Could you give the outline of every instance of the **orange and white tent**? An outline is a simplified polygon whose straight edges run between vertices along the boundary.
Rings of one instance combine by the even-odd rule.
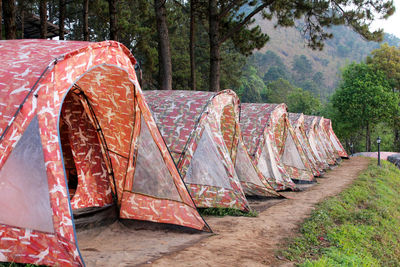
[[[309,141],[311,147],[315,154],[319,154],[319,158],[323,163],[323,164],[332,166],[336,164],[335,158],[328,150],[326,144],[326,139],[322,138],[321,131],[323,131],[318,122],[318,118],[315,116],[304,115],[304,123],[307,137]]]
[[[323,123],[324,129],[335,150],[336,150],[340,157],[345,158],[349,158],[349,157],[346,151],[343,147],[341,143],[334,132],[332,127],[332,123],[330,119],[324,118]]]
[[[156,90],[158,91],[144,91],[145,98],[150,107],[159,128],[168,146],[180,172],[197,206],[207,208],[211,207],[234,208],[246,211],[250,209],[240,180],[235,171],[234,161],[236,157],[239,132],[238,118],[239,114],[239,99],[233,91],[225,90],[217,93],[200,91]]]
[[[143,220],[179,225],[199,229],[209,229],[199,214],[178,172],[144,100],[134,70],[135,59],[123,45],[112,41],[97,43],[39,40],[0,41],[0,158],[0,261],[7,261],[55,266],[84,266],[78,247],[73,216],[74,212],[89,209],[93,212],[114,209],[120,218]]]
[[[240,123],[244,141],[249,153],[256,165],[265,177],[271,177],[275,179],[276,190],[282,190],[288,188],[294,188],[292,181],[293,179],[302,182],[311,182],[315,180],[310,165],[302,148],[289,122],[287,108],[285,104],[249,103],[241,103],[241,118]]]
[[[314,176],[321,176],[323,170],[327,168],[328,166],[323,165],[318,159],[318,155],[315,154],[312,150],[305,132],[304,125],[304,115],[301,113],[289,113],[289,120],[292,127],[299,141],[299,142],[303,149],[310,163],[310,165],[313,171]]]
[[[320,130],[319,132],[321,139],[327,150],[329,155],[330,156],[334,159],[335,163],[341,161],[341,157],[339,155],[338,151],[334,148],[333,144],[328,136],[326,131],[325,130],[324,122],[324,118],[320,116],[316,116],[318,125]]]

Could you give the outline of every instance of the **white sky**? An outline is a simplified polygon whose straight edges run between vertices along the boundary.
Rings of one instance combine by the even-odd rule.
[[[377,20],[372,23],[372,29],[384,28],[384,32],[392,34],[400,38],[400,0],[393,0],[394,4],[396,8],[396,9],[395,13],[386,20]]]

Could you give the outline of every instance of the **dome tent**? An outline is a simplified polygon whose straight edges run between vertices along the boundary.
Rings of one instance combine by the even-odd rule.
[[[346,151],[343,147],[341,143],[334,132],[332,127],[332,123],[330,119],[324,118],[323,123],[324,129],[335,150],[336,150],[340,157],[345,158],[349,158],[349,157]]]
[[[188,142],[193,141],[193,136],[200,132],[202,127],[211,122],[218,121],[208,127],[213,130],[213,136],[220,140],[215,141],[220,151],[224,154],[223,161],[230,176],[238,178],[243,190],[246,195],[272,196],[278,195],[272,187],[252,162],[243,143],[238,122],[239,118],[239,100],[236,94],[230,90],[225,90],[218,93],[208,92],[178,91],[167,92],[165,91],[145,91],[144,93],[148,102],[152,109],[158,125],[166,140],[169,140],[168,144],[181,171],[185,181],[185,176],[188,172],[184,169],[189,165],[196,166],[191,161],[191,151],[184,152],[186,139]],[[212,175],[218,175],[218,173],[210,173],[202,172],[203,178]],[[236,174],[231,170],[231,162],[234,162]],[[206,164],[196,165],[205,170],[208,168]],[[198,142],[209,147],[212,143]],[[208,177],[209,181],[209,185],[212,185],[212,177]],[[219,177],[226,177],[226,175],[219,174]],[[214,205],[224,205],[220,203],[214,203]],[[189,160],[184,161],[188,156]],[[197,202],[197,205],[204,205]],[[196,184],[195,179],[192,183]]]
[[[251,196],[282,196],[276,192],[274,188],[276,188],[275,181],[264,176],[261,172],[256,166],[248,153],[247,149],[244,144],[243,139],[240,133],[238,143],[236,160],[235,161],[235,170],[241,182],[242,187],[246,195]]]
[[[303,151],[295,134],[289,123],[286,104],[247,103],[243,103],[241,111],[241,126],[243,133],[245,143],[249,149],[250,154],[257,163],[260,170],[265,170],[265,176],[273,176],[277,181],[286,175],[291,179],[300,182],[314,182],[314,176],[306,156]],[[267,151],[266,146],[271,145],[273,148],[271,155],[275,155],[275,162],[270,161],[271,156],[267,156]],[[285,173],[272,172],[273,166],[283,166]],[[270,134],[270,140],[266,140]]]
[[[305,132],[304,123],[304,115],[301,113],[289,113],[289,120],[300,143],[302,147],[306,154],[311,166],[312,167],[314,176],[321,176],[323,171],[330,166],[327,165],[325,166],[319,158],[318,154],[315,154],[311,147]]]
[[[304,115],[304,119],[307,138],[308,138],[310,145],[314,152],[314,153],[318,154],[320,158],[323,162],[325,165],[332,166],[336,164],[334,157],[330,155],[326,147],[324,139],[323,140],[320,133],[321,129],[319,124],[318,123],[318,118],[315,116]]]
[[[324,122],[324,118],[320,116],[316,116],[318,125],[320,130],[319,133],[322,141],[325,146],[329,156],[332,157],[335,162],[335,164],[341,161],[341,157],[339,155],[338,151],[334,148],[333,144],[328,136],[326,131],[325,130]]]
[[[112,41],[97,43],[41,40],[0,41],[0,56],[2,64],[0,71],[0,128],[1,132],[0,187],[0,261],[69,266],[84,266],[83,260],[79,252],[74,225],[74,213],[83,209],[103,210],[117,205],[119,218],[144,220],[181,225],[198,229],[209,229],[199,214],[178,173],[142,95],[134,70],[135,59],[123,45]],[[76,170],[67,170],[74,165]]]
[[[237,157],[246,158],[241,149],[238,156],[239,128],[238,122],[239,110],[239,100],[236,94],[230,90],[225,90],[217,93],[198,91],[144,91],[145,96],[164,138],[197,206],[202,207],[216,207],[235,208],[243,210],[249,209],[244,193],[256,192],[264,194],[275,194],[269,184],[263,184],[258,176],[254,177],[253,173],[243,177],[236,175],[234,163]]]

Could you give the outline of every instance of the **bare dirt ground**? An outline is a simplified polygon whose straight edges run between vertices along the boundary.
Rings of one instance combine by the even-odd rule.
[[[359,157],[349,160],[344,160],[339,167],[325,174],[324,178],[320,178],[315,186],[307,186],[303,192],[283,192],[288,199],[251,200],[251,206],[260,212],[258,217],[205,217],[206,220],[213,230],[214,234],[185,230],[175,227],[164,227],[156,224],[134,223],[127,225],[117,222],[110,226],[78,232],[78,240],[81,251],[87,266],[135,266],[139,265],[152,266],[248,266],[271,266],[292,265],[291,263],[278,259],[275,255],[276,250],[284,247],[285,240],[296,235],[301,222],[309,216],[315,205],[327,197],[335,195],[339,193],[356,179],[359,173],[367,167],[369,159]]]

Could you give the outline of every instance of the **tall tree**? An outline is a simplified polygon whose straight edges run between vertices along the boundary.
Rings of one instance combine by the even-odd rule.
[[[39,12],[40,14],[40,38],[42,39],[46,39],[47,35],[47,0],[40,0]]]
[[[159,68],[159,85],[161,90],[172,90],[172,65],[171,56],[169,35],[168,30],[166,14],[166,0],[154,0],[154,6],[155,10],[157,27],[158,39],[158,46]]]
[[[25,25],[24,26],[25,16],[25,11],[26,7],[25,6],[25,2],[24,0],[20,0],[19,2],[18,0],[18,11],[20,15],[21,27],[21,34],[20,38],[24,39]]]
[[[66,4],[65,0],[59,0],[59,38],[60,40],[64,40],[65,38],[65,28],[66,10]]]
[[[220,0],[208,0],[210,59],[210,90],[214,91],[218,91],[220,87],[219,83],[220,73],[219,71],[221,58],[219,52],[221,45],[229,39],[232,39],[240,51],[245,54],[250,53],[256,48],[262,48],[269,39],[268,34],[262,33],[259,26],[251,27],[255,16],[260,13],[264,19],[269,19],[276,18],[276,26],[293,27],[298,22],[301,17],[305,20],[299,25],[307,43],[311,48],[318,49],[322,49],[325,40],[332,37],[332,34],[326,32],[327,26],[334,25],[346,24],[350,26],[365,38],[369,40],[382,40],[383,37],[382,30],[371,32],[369,26],[376,16],[389,17],[394,11],[394,6],[392,0],[376,1],[364,0],[356,1],[348,0],[336,1],[324,0],[320,1],[306,0],[296,0],[292,1],[284,0],[264,0],[260,1],[254,0],[247,1],[243,0],[230,1]]]
[[[83,0],[83,40],[85,41],[89,41],[89,34],[88,19],[89,1],[90,0]],[[113,39],[115,38],[110,38]],[[111,12],[110,13],[111,15]],[[111,16],[110,17],[111,19]]]
[[[337,110],[337,120],[342,124],[347,125],[346,127],[355,133],[361,130],[365,131],[365,151],[371,151],[371,133],[376,124],[380,122],[389,122],[392,115],[398,111],[399,97],[393,93],[385,76],[382,71],[377,71],[370,66],[364,63],[357,64],[353,63],[344,69],[342,76],[343,80],[341,85],[332,98],[333,107]]]
[[[190,3],[190,38],[189,43],[190,63],[191,75],[190,82],[190,86],[191,90],[196,90],[196,74],[195,53],[195,46],[196,26],[196,6],[197,0],[191,0]]]
[[[0,40],[4,39],[3,38],[3,35],[2,26],[3,28],[2,23],[2,12],[3,14],[2,7],[2,0],[0,0]]]
[[[389,82],[393,92],[400,94],[400,48],[395,46],[390,46],[386,43],[379,48],[371,52],[371,56],[367,57],[367,63],[371,65],[371,67],[377,70],[381,70],[386,76]],[[394,136],[394,146],[396,151],[400,151],[400,114],[394,114],[393,120],[391,124],[393,128]]]
[[[209,0],[209,11],[208,9],[209,17],[209,28],[210,50],[210,60],[209,85],[211,91],[220,91],[220,66],[221,62],[220,53],[220,34],[219,30],[220,26],[219,27],[220,22],[218,8],[218,0]]]
[[[16,39],[16,9],[15,0],[2,0],[3,8],[3,17],[5,28],[5,38],[8,39]]]
[[[118,35],[117,16],[117,6],[118,0],[108,0],[109,5],[110,27],[110,39],[118,41]]]

